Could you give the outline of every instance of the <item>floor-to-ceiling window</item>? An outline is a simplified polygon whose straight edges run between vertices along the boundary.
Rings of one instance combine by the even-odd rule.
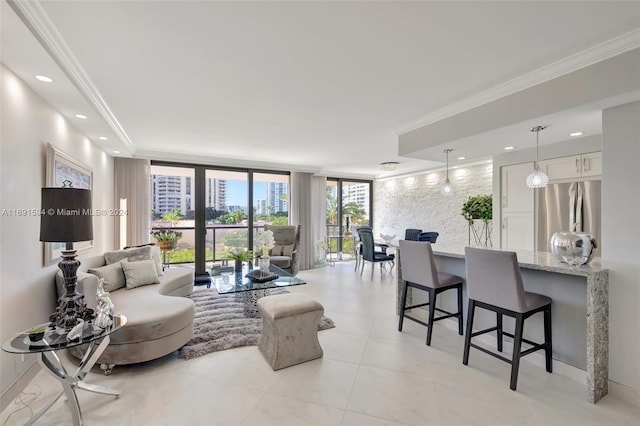
[[[222,168],[206,166],[151,162],[152,231],[156,234],[173,234],[178,236],[176,243],[167,253],[166,263],[195,264],[196,273],[204,274],[213,262],[225,261],[228,250],[236,248],[249,250],[253,245],[257,231],[266,224],[289,224],[289,173],[285,172]]]
[[[327,193],[326,218],[329,252],[336,253],[338,258],[351,258],[353,251],[354,241],[353,237],[357,235],[356,228],[360,226],[369,225],[372,221],[371,215],[372,199],[371,181],[350,179],[328,178],[326,189]]]

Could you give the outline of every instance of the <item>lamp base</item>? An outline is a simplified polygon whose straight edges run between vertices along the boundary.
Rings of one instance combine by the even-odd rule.
[[[67,244],[67,249],[62,251],[62,260],[58,265],[63,274],[65,285],[65,294],[58,299],[58,306],[55,311],[49,318],[52,326],[57,326],[66,330],[70,330],[82,319],[91,319],[93,314],[93,310],[87,308],[84,302],[84,296],[76,291],[77,277],[76,273],[80,263],[76,258],[77,253],[72,244]]]

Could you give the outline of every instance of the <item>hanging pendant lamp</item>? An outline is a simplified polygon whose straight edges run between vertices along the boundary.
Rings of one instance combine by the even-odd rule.
[[[534,171],[527,177],[526,182],[527,187],[535,189],[536,188],[542,188],[547,186],[549,179],[547,175],[542,171],[540,170],[539,163],[539,132],[545,129],[547,126],[535,126],[530,129],[531,132],[536,132],[536,160],[534,164]]]
[[[446,155],[446,178],[444,183],[441,188],[441,193],[444,195],[450,196],[454,194],[454,189],[452,184],[448,176],[448,159],[449,153],[453,151],[453,149],[446,149],[443,151]]]

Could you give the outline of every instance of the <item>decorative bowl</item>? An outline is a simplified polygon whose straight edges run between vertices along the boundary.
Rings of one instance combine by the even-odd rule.
[[[380,237],[387,243],[388,243],[396,237],[396,234],[391,235],[385,234],[380,234]]]
[[[550,249],[554,256],[559,260],[572,266],[577,266],[589,263],[592,259],[598,244],[591,234],[578,232],[558,232],[554,233],[550,241]]]

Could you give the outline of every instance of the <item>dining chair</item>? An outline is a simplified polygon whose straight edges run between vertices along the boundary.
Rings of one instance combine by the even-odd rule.
[[[427,335],[426,344],[430,347],[434,322],[455,316],[458,320],[458,334],[463,335],[463,316],[462,289],[463,277],[437,271],[430,243],[399,240],[401,261],[400,265],[403,282],[401,301],[401,309],[398,327],[398,331],[402,331],[404,317],[427,327]],[[458,311],[454,313],[436,307],[438,294],[451,289],[457,290],[457,297]],[[428,292],[428,302],[410,306],[406,306],[407,288],[414,288]],[[428,306],[428,323],[406,314],[406,310]],[[435,318],[436,311],[446,314]]]
[[[391,271],[395,265],[395,255],[375,251],[375,247],[372,229],[359,229],[358,232],[361,240],[362,254],[361,276],[366,262],[370,262],[372,264],[371,275],[371,279],[373,279],[373,271],[375,263],[379,263],[382,275],[382,265],[386,262],[391,262]]]
[[[541,349],[545,351],[546,372],[552,373],[551,297],[525,291],[515,252],[465,247],[465,255],[467,287],[469,301],[463,359],[463,364],[468,365],[470,348],[473,347],[510,364],[511,370],[510,389],[516,390],[520,358]],[[503,334],[513,338],[513,351],[511,359],[502,356],[472,342],[472,338],[492,331],[496,331],[498,353],[503,351]],[[524,320],[539,312],[544,312],[544,343],[537,343],[523,337]],[[474,315],[476,307],[496,312],[496,327],[473,332]],[[503,314],[515,318],[515,333],[511,334],[503,331]],[[521,349],[523,341],[533,347],[522,351]]]
[[[418,241],[424,241],[432,243],[436,243],[437,237],[438,239],[439,233],[437,232],[421,232],[418,236]]]
[[[354,239],[354,256],[356,261],[354,270],[357,270],[360,265],[361,260],[362,256],[362,244],[359,232],[359,230],[365,229],[370,231],[373,232],[372,228],[369,226],[361,226],[356,228],[357,235],[357,239]]]
[[[417,241],[419,234],[423,231],[420,229],[412,229],[410,228],[405,230],[405,240]]]

